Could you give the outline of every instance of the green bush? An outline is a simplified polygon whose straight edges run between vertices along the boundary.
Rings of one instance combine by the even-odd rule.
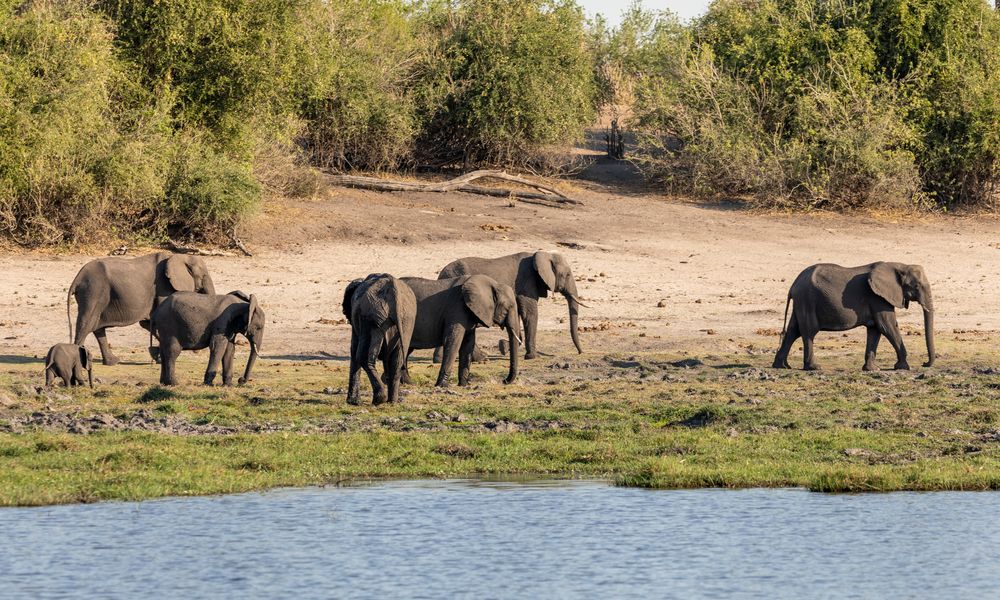
[[[419,144],[422,155],[438,160],[459,156],[468,164],[526,164],[535,160],[546,145],[575,142],[595,117],[595,83],[583,11],[571,0],[465,0],[452,10],[439,13],[433,23],[439,41],[426,86],[426,125]]]
[[[685,32],[670,15],[662,15],[644,32],[645,39],[628,54],[641,73],[636,79],[635,126],[642,134],[642,155],[647,171],[686,192],[744,195],[766,205],[838,208],[886,204],[923,205],[928,199],[942,206],[990,203],[997,178],[997,150],[1000,146],[1000,73],[995,48],[1000,47],[1000,18],[980,0],[875,0],[868,2],[801,0],[717,0],[706,15]]]

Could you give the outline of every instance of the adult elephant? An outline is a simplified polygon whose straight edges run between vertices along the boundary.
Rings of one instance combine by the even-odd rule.
[[[788,353],[795,340],[801,336],[803,340],[805,370],[814,370],[818,368],[814,357],[813,340],[818,331],[842,331],[862,326],[867,327],[867,344],[863,370],[876,370],[875,359],[877,347],[881,336],[885,336],[896,351],[897,360],[894,369],[909,369],[906,351],[896,318],[895,308],[908,308],[910,301],[916,301],[923,307],[925,334],[928,357],[925,367],[933,366],[935,358],[933,325],[934,309],[930,286],[922,266],[888,262],[877,262],[865,266],[847,267],[831,264],[819,264],[808,267],[795,279],[788,293],[785,312],[787,327],[783,328],[781,344],[773,364],[774,368],[788,368]],[[788,304],[794,302],[792,317],[788,320]]]
[[[413,277],[400,278],[413,291],[416,301],[417,313],[409,350],[443,347],[444,353],[436,386],[447,386],[455,356],[459,358],[459,386],[468,385],[473,351],[475,347],[475,329],[480,326],[489,327],[495,325],[507,330],[511,350],[509,371],[504,383],[512,383],[518,377],[520,340],[517,333],[520,328],[515,295],[512,288],[482,274],[446,279],[433,280]],[[403,382],[409,383],[408,370],[404,362]]]
[[[578,329],[578,310],[582,305],[571,268],[562,254],[539,251],[534,253],[524,252],[492,259],[469,257],[456,260],[446,266],[440,271],[439,280],[468,275],[483,274],[515,289],[518,312],[524,327],[525,359],[537,358],[536,337],[538,318],[538,299],[546,297],[549,291],[562,294],[568,301],[570,335],[578,352],[582,353]]]
[[[165,298],[177,291],[188,291],[215,295],[215,287],[205,264],[201,257],[160,252],[130,259],[111,257],[93,260],[82,267],[69,288],[67,296],[67,317],[73,343],[82,345],[89,334],[95,333],[105,365],[115,365],[120,361],[113,353],[106,337],[106,328],[121,327],[137,323],[149,330],[149,316]],[[75,334],[70,314],[70,300],[76,298],[78,309]],[[150,353],[157,359],[157,354],[151,346]]]
[[[399,386],[414,327],[417,311],[416,299],[410,287],[389,274],[371,274],[364,279],[356,279],[346,287],[343,298],[343,312],[350,322],[352,329],[350,353],[351,353],[347,404],[360,405],[360,392],[359,371],[363,369],[368,376],[372,386],[374,405],[390,402],[397,402],[399,398]],[[387,390],[382,385],[376,373],[376,359],[381,353]]]

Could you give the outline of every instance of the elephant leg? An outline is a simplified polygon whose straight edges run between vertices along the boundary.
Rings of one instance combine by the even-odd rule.
[[[469,385],[471,363],[473,359],[473,353],[476,348],[476,341],[475,329],[470,329],[464,334],[459,351],[459,369],[458,374],[459,386],[465,386]]]
[[[780,346],[773,363],[773,368],[780,368],[789,369],[788,358],[791,348],[794,343],[801,335],[797,321],[793,312],[793,315],[789,322]]]
[[[45,387],[51,387],[54,380],[54,374],[52,368],[45,368]]]
[[[106,335],[106,328],[101,328],[94,331],[103,359],[103,365],[112,366],[118,364],[120,360],[112,351]]]
[[[233,361],[235,350],[235,343],[228,340],[222,359],[222,373],[223,385],[228,386],[232,386],[233,366]]]
[[[360,385],[358,376],[361,368],[359,349],[360,351],[360,342],[359,337],[356,332],[352,328],[350,355],[350,360],[348,390],[347,403],[353,405],[360,405]]]
[[[412,350],[409,350],[406,354],[403,360],[401,367],[401,383],[407,385],[413,384],[408,371],[408,360],[411,353],[412,355]]]
[[[209,362],[204,377],[204,385],[212,386],[219,370],[228,341],[224,336],[217,334],[212,337],[209,347]]]
[[[878,369],[875,361],[877,349],[882,334],[877,326],[867,326],[867,336],[865,358],[863,369],[865,371],[877,371]]]
[[[373,391],[373,404],[378,405],[383,403],[387,400],[385,388],[379,378],[376,367],[378,356],[382,343],[384,332],[378,328],[373,328],[367,336],[362,337],[362,343],[361,352],[363,361],[362,366],[370,381]]]
[[[405,352],[397,344],[387,355],[385,369],[389,376],[387,385],[388,389],[388,402],[395,403],[399,401],[399,390],[402,372],[402,368],[405,363]]]
[[[181,350],[180,345],[175,339],[170,339],[165,342],[161,341],[161,370],[160,383],[163,385],[176,385],[177,381],[176,374],[176,362]]]
[[[899,370],[908,370],[907,353],[894,311],[884,311],[876,314],[876,325],[880,331],[887,339],[895,351],[897,356],[897,360],[894,369]]]
[[[151,358],[155,363],[159,364],[160,360],[160,354],[159,347],[150,345],[148,349]],[[138,324],[144,329],[150,332],[150,322],[147,318],[138,322]],[[152,337],[155,338],[155,332]]]
[[[533,359],[537,357],[537,350],[536,346],[537,338],[538,308],[538,299],[518,296],[518,308],[519,314],[523,327],[523,339],[525,346],[525,359]]]
[[[802,333],[804,360],[804,370],[811,371],[820,369],[819,365],[815,362],[814,347],[814,338],[817,332],[813,331]]]
[[[443,349],[440,345],[434,349],[432,360],[432,364],[440,364],[442,361]]]
[[[452,366],[458,353],[459,347],[464,337],[465,329],[460,325],[454,325],[449,327],[445,337],[442,361],[437,381],[435,385],[438,387],[447,387],[449,384]]]

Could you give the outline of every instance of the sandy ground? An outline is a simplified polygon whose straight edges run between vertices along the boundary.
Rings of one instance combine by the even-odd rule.
[[[245,230],[255,257],[207,258],[219,292],[238,289],[259,294],[269,319],[264,356],[273,359],[344,357],[349,331],[338,308],[346,282],[373,271],[434,278],[443,265],[462,256],[493,256],[538,249],[562,252],[573,266],[589,308],[581,312],[584,346],[590,352],[670,351],[674,342],[701,340],[706,348],[747,347],[753,352],[774,351],[788,286],[803,267],[820,261],[854,265],[884,260],[923,264],[934,286],[939,331],[1000,329],[994,298],[1000,248],[1000,222],[991,219],[950,217],[904,218],[901,222],[829,215],[761,215],[732,204],[698,204],[651,194],[640,185],[627,165],[600,161],[580,175],[557,184],[585,204],[571,209],[556,209],[467,194],[388,194],[332,188],[312,200],[293,201],[260,216]],[[0,256],[3,279],[0,302],[0,362],[44,355],[50,344],[68,339],[64,297],[70,281],[91,255],[18,254]],[[541,302],[541,352],[559,355],[571,353],[565,301],[559,296]],[[125,357],[141,358],[148,339],[138,325],[110,331],[111,345]],[[921,328],[919,307],[899,314],[905,328]],[[924,355],[919,338],[910,338],[911,352]],[[479,338],[489,344],[501,336],[495,330]],[[851,332],[863,346],[863,331]]]

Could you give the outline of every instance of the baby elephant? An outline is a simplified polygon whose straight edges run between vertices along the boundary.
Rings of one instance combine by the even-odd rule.
[[[89,350],[83,346],[67,343],[60,343],[51,347],[47,355],[45,363],[45,372],[46,386],[52,386],[55,377],[62,378],[64,386],[85,385],[84,376],[86,372],[87,382],[91,388],[93,387],[92,362]]]
[[[774,368],[788,368],[788,356],[791,346],[799,336],[803,341],[805,370],[813,370],[819,368],[814,358],[813,340],[818,331],[842,331],[861,326],[867,327],[867,344],[863,370],[876,370],[875,357],[880,338],[885,336],[896,352],[895,369],[909,369],[907,353],[895,314],[895,308],[908,308],[910,301],[916,301],[923,306],[925,332],[928,357],[925,367],[933,366],[935,358],[933,325],[934,311],[930,285],[921,266],[887,262],[877,262],[867,265],[850,268],[832,264],[819,264],[808,267],[795,279],[788,293],[785,314],[788,318],[788,303],[793,303],[793,309],[773,364]]]
[[[161,357],[161,370],[160,383],[166,385],[176,385],[175,363],[182,350],[210,349],[209,364],[204,377],[204,385],[212,385],[221,361],[222,367],[222,380],[224,385],[232,385],[232,364],[237,333],[245,336],[250,343],[251,351],[243,377],[238,380],[240,384],[250,381],[252,369],[262,344],[265,321],[265,316],[254,295],[249,296],[239,291],[223,295],[210,295],[193,292],[175,292],[159,305],[153,313],[150,326],[151,334],[160,339]]]

